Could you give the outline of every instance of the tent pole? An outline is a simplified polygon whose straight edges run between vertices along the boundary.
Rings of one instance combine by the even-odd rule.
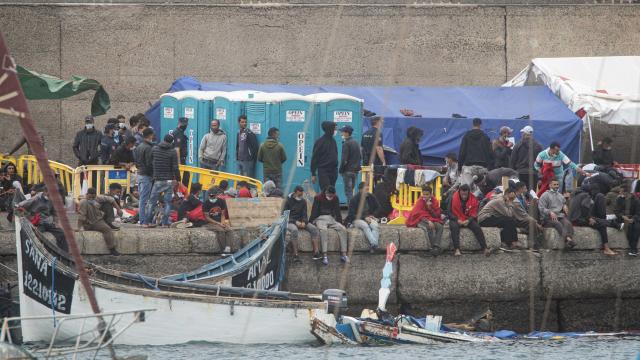
[[[591,118],[588,114],[587,116],[587,119],[589,134],[591,151],[593,152],[594,151],[593,138],[591,122]]]

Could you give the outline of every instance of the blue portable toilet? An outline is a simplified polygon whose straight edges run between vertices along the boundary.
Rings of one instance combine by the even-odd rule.
[[[199,140],[202,136],[199,130],[199,124],[208,116],[209,110],[209,101],[203,99],[203,91],[183,91],[174,94],[179,98],[180,117],[185,117],[189,120],[187,128],[185,132],[188,141],[187,145],[188,151],[186,165],[193,166],[198,166],[199,164],[198,154]]]
[[[249,115],[251,107],[261,103],[265,103],[263,137],[261,144],[267,137],[268,128],[276,127],[281,131],[279,140],[284,146],[287,159],[283,165],[282,190],[287,195],[297,185],[302,185],[305,180],[311,180],[310,163],[315,129],[314,120],[315,112],[313,103],[303,96],[291,93],[270,93],[256,96],[255,102],[251,105],[247,102],[247,115]],[[262,166],[260,165],[258,174],[262,175]],[[257,116],[253,117],[257,122]]]
[[[362,134],[362,118],[363,100],[349,95],[336,93],[318,93],[307,95],[306,98],[316,104],[315,130],[317,134],[316,138],[322,136],[323,132],[321,128],[321,123],[325,121],[332,121],[336,123],[336,133],[334,137],[338,146],[338,161],[341,162],[342,139],[339,129],[345,125],[349,125],[354,129],[352,137],[360,142]],[[336,186],[337,195],[342,203],[346,203],[344,188],[342,177],[338,175]],[[356,184],[359,182],[356,176]],[[357,189],[356,185],[353,190]],[[321,189],[317,188],[318,192]]]
[[[199,160],[198,155],[199,151],[199,147],[203,137],[210,131],[210,123],[215,117],[213,116],[215,99],[219,96],[223,96],[227,94],[226,92],[218,91],[199,91],[197,95],[199,103],[199,111],[197,115],[197,120],[195,124],[196,128],[195,134],[197,135],[194,139],[193,156],[195,160],[194,166],[199,166]],[[221,127],[226,133],[225,127],[226,127],[225,123],[221,120]]]
[[[161,139],[170,131],[176,128],[179,116],[180,110],[178,104],[179,100],[174,93],[166,93],[160,96],[160,139]]]
[[[232,173],[239,173],[235,159],[236,153],[236,139],[238,131],[238,125],[237,121],[239,116],[245,113],[245,102],[261,92],[252,90],[243,90],[224,93],[216,95],[212,103],[211,114],[209,121],[216,119],[220,121],[221,129],[227,134],[227,156],[225,160],[225,164],[224,171]],[[206,126],[207,131],[209,131],[209,122]]]

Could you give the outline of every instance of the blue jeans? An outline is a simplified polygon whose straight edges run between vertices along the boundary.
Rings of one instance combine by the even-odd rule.
[[[344,185],[345,196],[347,201],[347,205],[349,203],[353,196],[353,190],[355,185],[356,179],[356,173],[354,172],[344,172],[342,174]]]
[[[158,181],[155,181],[151,193],[151,197],[149,201],[150,205],[150,209],[146,215],[146,222],[147,224],[151,223],[153,217],[154,209],[159,199],[161,193],[164,193],[164,211],[162,219],[162,225],[169,225],[169,217],[171,209],[171,202],[173,195],[173,184],[172,180],[162,180]]]
[[[365,237],[368,241],[372,247],[378,247],[379,243],[379,224],[374,220],[370,222],[372,223],[368,223],[364,220],[358,219],[353,221],[354,227],[359,229],[363,231]]]
[[[253,161],[242,161],[238,160],[238,166],[239,174],[245,176],[252,178],[255,178],[255,162]]]
[[[147,207],[151,193],[153,182],[151,176],[141,175],[137,175],[138,184],[139,190],[139,220],[140,224],[145,224],[146,216],[147,212]]]

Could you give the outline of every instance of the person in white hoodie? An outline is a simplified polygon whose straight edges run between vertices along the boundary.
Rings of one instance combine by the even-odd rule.
[[[224,166],[227,150],[227,134],[220,128],[220,121],[215,119],[211,121],[210,128],[210,132],[205,135],[202,140],[199,149],[199,155],[200,167],[213,170],[218,170]]]

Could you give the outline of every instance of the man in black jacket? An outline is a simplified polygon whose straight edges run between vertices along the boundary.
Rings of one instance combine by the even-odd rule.
[[[109,160],[109,165],[111,165],[119,167],[123,167],[129,170],[135,165],[133,150],[136,142],[135,137],[129,135],[123,142],[116,150],[111,156]]]
[[[104,133],[101,139],[100,148],[100,157],[102,165],[107,165],[112,154],[114,153],[118,146],[115,140],[114,135],[116,131],[116,126],[112,124],[107,124],[104,130]]]
[[[340,239],[341,257],[341,262],[348,263],[349,259],[347,255],[348,247],[348,241],[346,228],[342,224],[342,219],[340,209],[339,201],[335,189],[332,185],[328,185],[325,190],[315,197],[312,208],[311,215],[309,219],[309,223],[315,223],[320,233],[321,246],[323,255],[323,264],[328,265],[327,249],[328,237],[327,230],[332,229],[336,231]]]
[[[494,155],[491,147],[491,143],[489,138],[481,128],[482,122],[480,118],[473,118],[473,129],[467,132],[463,137],[460,148],[458,162],[459,166],[464,173],[464,167],[475,165],[483,167],[488,169],[492,168],[494,160]]]
[[[178,127],[171,133],[174,137],[174,146],[177,150],[179,155],[180,164],[186,164],[187,157],[188,153],[188,138],[185,134],[188,124],[188,118],[184,117],[180,117],[178,121]]]
[[[147,207],[153,184],[153,167],[152,154],[154,131],[150,128],[145,128],[142,133],[143,141],[135,148],[134,155],[137,170],[137,174],[136,178],[138,183],[140,197],[139,198],[139,213],[140,224],[144,227],[154,227],[147,220]]]
[[[335,186],[337,178],[338,163],[337,148],[337,143],[333,137],[336,127],[336,123],[329,121],[324,121],[321,125],[324,135],[317,139],[314,145],[312,154],[311,165],[312,183],[319,181],[320,190],[323,191],[329,186]]]
[[[627,238],[629,247],[629,251],[628,255],[633,256],[638,256],[638,240],[640,236],[640,201],[634,194],[629,191],[629,185],[624,185],[616,200],[615,207],[615,213],[619,220],[621,222],[625,223],[627,228]]]
[[[246,115],[241,115],[238,119],[239,127],[240,129],[237,135],[236,148],[236,159],[238,162],[238,167],[240,175],[247,176],[255,179],[255,165],[259,148],[257,137],[247,126],[247,119]]]
[[[307,203],[303,196],[304,192],[302,186],[298,185],[294,190],[287,198],[284,207],[284,211],[289,210],[289,221],[287,227],[287,231],[290,235],[294,256],[294,262],[298,263],[301,262],[298,256],[299,241],[298,230],[306,230],[310,233],[313,249],[313,259],[317,260],[322,258],[319,253],[319,235],[318,228],[312,224],[308,222],[307,209]]]
[[[166,134],[163,142],[153,148],[152,152],[153,172],[154,183],[152,188],[150,200],[151,210],[145,215],[147,216],[146,223],[151,223],[153,216],[153,209],[158,201],[161,193],[163,194],[164,210],[162,221],[162,226],[170,226],[169,217],[171,209],[171,203],[173,196],[173,188],[177,185],[180,180],[178,157],[173,145],[174,139],[171,134]]]
[[[353,129],[351,126],[347,125],[340,129],[343,138],[341,162],[340,163],[339,172],[343,178],[345,194],[348,203],[353,196],[353,191],[357,174],[361,169],[361,164],[360,166],[361,158],[360,147],[356,140],[352,138]]]
[[[400,147],[400,160],[401,164],[422,165],[422,156],[420,151],[419,144],[420,140],[424,133],[422,130],[412,126],[407,129],[406,134],[407,136],[403,142]]]
[[[76,157],[78,158],[80,166],[85,165],[97,165],[99,161],[100,155],[99,147],[102,139],[102,133],[95,128],[93,116],[87,116],[85,119],[85,128],[77,132],[73,144],[73,150]]]
[[[353,197],[349,203],[348,215],[345,222],[347,224],[353,224],[354,227],[363,231],[365,237],[368,241],[370,245],[370,250],[373,254],[378,247],[379,243],[379,228],[378,221],[375,215],[378,210],[379,205],[374,195],[367,192],[365,182],[360,182],[358,186],[358,194]]]
[[[513,149],[509,167],[517,171],[520,181],[525,183],[529,189],[535,189],[538,180],[537,171],[534,170],[534,164],[537,156],[543,149],[541,145],[533,138],[533,133],[534,129],[530,126],[526,126],[521,130],[522,136],[521,141],[517,143]]]

